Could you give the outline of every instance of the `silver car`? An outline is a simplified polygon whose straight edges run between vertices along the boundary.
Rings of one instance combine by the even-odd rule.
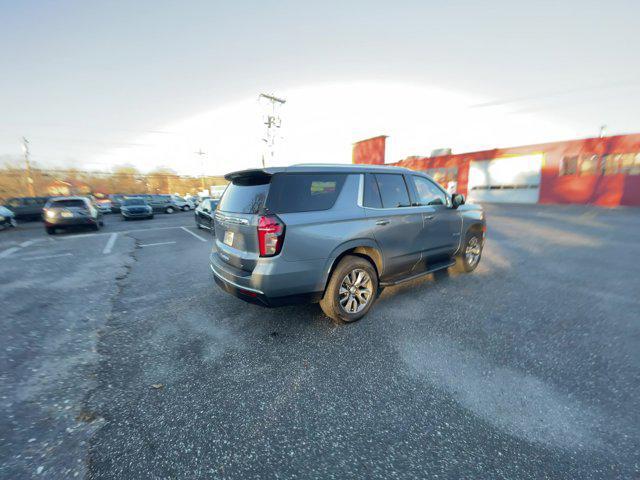
[[[319,302],[325,314],[334,319],[349,322],[357,320],[368,312],[383,287],[400,283],[449,267],[469,272],[476,268],[481,257],[486,227],[483,209],[478,206],[466,205],[462,194],[449,194],[426,174],[396,167],[348,165],[299,165],[290,167],[248,170],[231,173],[225,177],[230,183],[214,214],[215,243],[210,255],[210,266],[217,284],[226,291],[244,300],[266,306],[274,306],[302,302]]]

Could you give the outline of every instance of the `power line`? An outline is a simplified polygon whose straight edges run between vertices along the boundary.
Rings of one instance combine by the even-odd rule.
[[[640,85],[640,80],[635,79],[628,80],[610,83],[602,83],[594,85],[542,92],[539,92],[523,96],[500,99],[473,105],[469,108],[480,108],[491,107],[523,102],[527,101],[574,94],[588,92],[595,90],[603,90],[624,87],[634,87]]]

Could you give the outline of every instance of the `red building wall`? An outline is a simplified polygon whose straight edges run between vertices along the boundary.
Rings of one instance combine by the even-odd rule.
[[[592,138],[489,150],[459,154],[434,157],[411,157],[391,164],[418,170],[458,167],[458,192],[467,195],[467,185],[470,161],[475,160],[487,160],[507,156],[540,153],[544,153],[544,161],[542,165],[539,203],[550,204],[592,204],[604,206],[616,206],[621,205],[640,206],[640,133],[599,138]],[[358,161],[354,145],[354,163],[384,164],[384,143],[371,142],[381,137],[356,143],[359,152],[367,152],[367,162]],[[594,158],[595,170],[561,176],[561,167],[563,160],[571,157],[577,157],[578,167],[585,158]],[[605,163],[610,160],[628,173],[605,174]],[[631,167],[621,165],[634,159]],[[625,159],[616,157],[623,154]]]
[[[386,136],[379,136],[364,140],[354,143],[352,154],[353,156],[352,163],[357,164],[384,164],[385,160]]]

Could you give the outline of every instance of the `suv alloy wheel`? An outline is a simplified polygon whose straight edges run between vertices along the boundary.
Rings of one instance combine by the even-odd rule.
[[[482,253],[482,241],[481,234],[474,232],[470,232],[467,236],[464,243],[461,248],[459,253],[456,257],[456,270],[461,273],[468,273],[473,271],[478,265],[480,261]]]
[[[329,281],[320,305],[324,313],[332,319],[347,322],[353,322],[363,317],[368,312],[376,298],[378,290],[378,279],[376,271],[371,263],[363,257],[349,255],[344,257],[334,270]]]

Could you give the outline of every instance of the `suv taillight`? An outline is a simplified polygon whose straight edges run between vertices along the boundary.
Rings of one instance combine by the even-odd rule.
[[[277,255],[281,251],[284,239],[285,227],[284,223],[275,215],[271,215],[267,216],[260,216],[257,230],[258,234],[260,257],[268,257]]]

